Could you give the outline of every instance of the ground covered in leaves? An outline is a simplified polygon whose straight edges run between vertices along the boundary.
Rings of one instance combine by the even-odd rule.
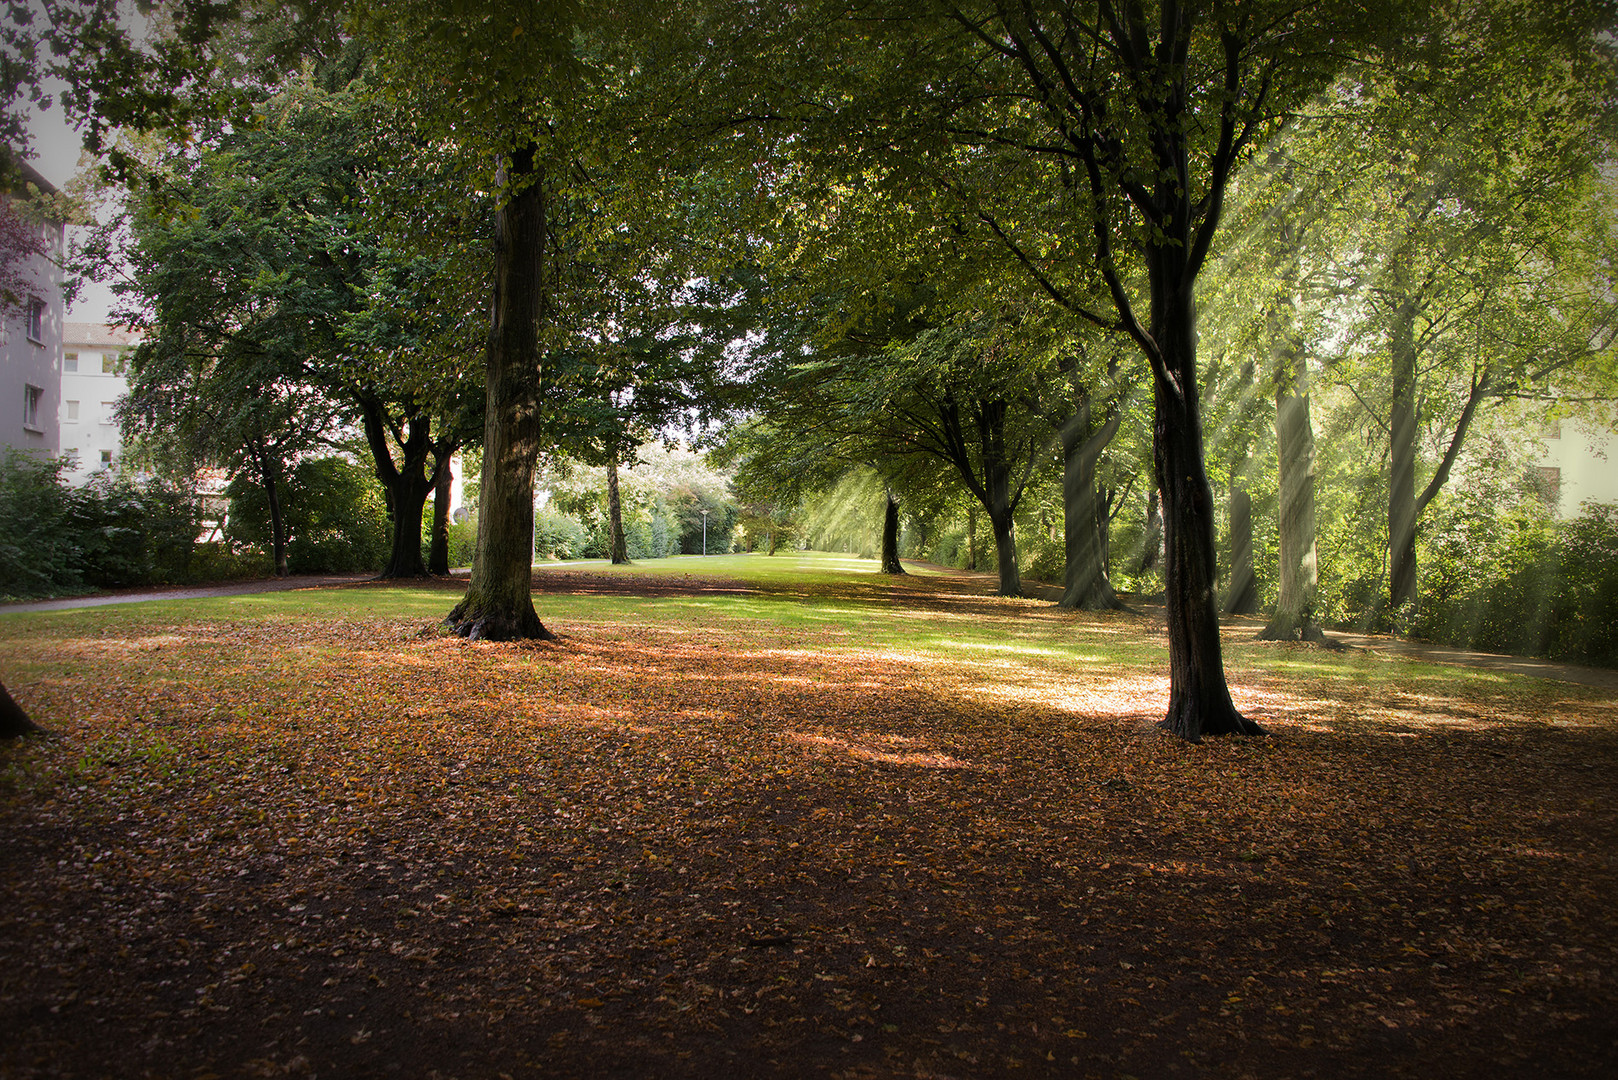
[[[1167,694],[1162,635],[1148,618],[1059,612],[1044,603],[986,598],[981,580],[864,575],[805,582],[541,575],[540,614],[565,637],[546,646],[469,643],[430,629],[454,598],[443,586],[289,594],[261,607],[226,601],[0,617],[0,673],[53,738],[0,747],[0,1076],[404,1076],[1612,1076],[1618,1067],[1617,703],[1593,688],[1229,639],[1226,657],[1237,702],[1274,736],[1187,746],[1153,730]]]

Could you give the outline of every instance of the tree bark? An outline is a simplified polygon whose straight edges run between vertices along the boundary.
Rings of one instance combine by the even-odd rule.
[[[1257,586],[1253,563],[1253,542],[1250,493],[1243,487],[1233,484],[1230,490],[1229,502],[1231,570],[1224,611],[1230,614],[1250,614],[1257,611]]]
[[[1122,606],[1108,578],[1103,552],[1102,530],[1105,513],[1098,494],[1096,468],[1101,454],[1118,430],[1122,410],[1114,409],[1099,429],[1092,431],[1091,399],[1087,393],[1080,396],[1076,411],[1059,430],[1063,456],[1063,484],[1065,571],[1064,593],[1057,606],[1085,610],[1117,609]]]
[[[1265,640],[1323,640],[1323,635],[1313,619],[1313,607],[1318,581],[1314,494],[1314,452],[1307,364],[1300,342],[1288,341],[1287,353],[1276,373],[1276,433],[1279,485],[1279,596],[1273,617],[1258,637]]]
[[[974,572],[978,571],[977,543],[976,539],[977,519],[977,506],[973,504],[968,506],[967,544],[968,548],[968,564],[967,569]]]
[[[265,491],[270,521],[272,556],[275,576],[286,577],[289,573],[284,519],[280,501],[278,468],[267,449],[261,443],[254,452],[258,461],[261,483]]]
[[[613,565],[626,565],[630,563],[623,525],[617,462],[616,447],[609,458],[607,466],[607,479],[609,522],[609,548],[610,560]]]
[[[494,291],[486,358],[486,414],[477,553],[467,593],[446,618],[447,627],[472,640],[555,639],[538,618],[531,601],[534,520],[533,491],[539,447],[541,382],[538,327],[547,305],[544,284],[547,205],[543,180],[535,161],[536,147],[530,143],[515,152],[500,171],[500,187],[507,197],[494,216]]]
[[[43,729],[34,724],[25,711],[15,701],[2,683],[0,683],[0,739],[10,739],[32,734],[43,733]]]
[[[375,467],[375,474],[389,496],[392,530],[389,560],[379,576],[384,579],[427,577],[428,570],[422,556],[421,534],[425,503],[434,486],[427,467],[433,447],[430,431],[431,418],[415,412],[401,423],[399,444],[403,462],[396,464],[388,437],[387,407],[376,397],[365,394],[359,396],[362,420]]]
[[[428,575],[439,576],[449,576],[451,569],[449,565],[448,548],[450,505],[454,478],[452,460],[455,447],[442,440],[435,454],[436,465],[434,472],[434,505],[433,524],[427,566]]]
[[[1149,249],[1152,309],[1150,331],[1161,361],[1154,365],[1154,473],[1162,497],[1165,545],[1165,597],[1169,646],[1170,694],[1167,712],[1159,726],[1188,741],[1197,742],[1206,734],[1263,734],[1261,727],[1241,716],[1231,700],[1223,666],[1216,595],[1217,565],[1212,491],[1205,471],[1195,349],[1195,305],[1193,279],[1184,272],[1183,252],[1169,245]]]
[[[899,503],[891,490],[886,490],[885,495],[884,518],[881,558],[881,572],[886,574],[901,575],[906,573],[900,560],[899,551],[899,528],[900,524]]]
[[[1390,340],[1392,375],[1392,400],[1390,414],[1390,468],[1388,504],[1390,607],[1401,623],[1414,613],[1417,597],[1415,534],[1417,511],[1415,493],[1416,419],[1416,350],[1414,340],[1414,311],[1408,304],[1397,312]]]
[[[1146,517],[1142,549],[1137,567],[1137,572],[1143,572],[1160,566],[1163,553],[1163,519],[1160,492],[1155,483],[1148,496]]]

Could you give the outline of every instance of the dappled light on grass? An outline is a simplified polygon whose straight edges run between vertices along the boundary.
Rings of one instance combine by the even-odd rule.
[[[452,1046],[475,1030],[479,1073],[719,1073],[736,1047],[779,1072],[853,1070],[855,1075],[1212,1074],[1258,1059],[1270,1075],[1443,1071],[1486,1075],[1504,1060],[1586,1075],[1610,1053],[1617,818],[1608,780],[1618,766],[1618,708],[1596,692],[1346,657],[1232,649],[1232,695],[1273,736],[1184,745],[1154,730],[1168,691],[1160,632],[1148,620],[976,596],[946,577],[880,583],[704,596],[575,593],[540,598],[567,607],[557,644],[474,644],[436,632],[443,591],[369,601],[361,618],[299,618],[284,597],[260,619],[199,605],[0,624],[7,679],[57,738],[0,750],[0,1014],[15,1018],[0,1071],[26,1077],[40,1054],[84,1074],[366,1074],[405,1052],[445,1073],[471,1074]]]

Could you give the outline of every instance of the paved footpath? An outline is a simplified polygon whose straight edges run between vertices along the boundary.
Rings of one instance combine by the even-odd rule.
[[[374,580],[375,574],[350,574],[346,575],[306,575],[256,580],[190,588],[182,587],[154,590],[123,590],[87,596],[0,604],[0,614],[61,610],[160,600],[183,600],[348,585]]]

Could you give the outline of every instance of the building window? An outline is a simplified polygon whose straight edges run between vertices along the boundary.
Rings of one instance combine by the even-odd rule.
[[[46,308],[45,302],[37,298],[31,297],[29,303],[27,315],[27,336],[30,341],[43,344],[44,324]]]
[[[69,400],[65,402],[66,410],[66,419],[70,421],[77,421],[79,418],[79,402],[75,400]]]
[[[100,450],[100,462],[103,467],[110,466],[113,460],[113,452],[110,450]]]
[[[124,369],[121,354],[115,353],[102,353],[102,372],[109,374],[124,374]]]
[[[1539,489],[1547,506],[1554,510],[1558,508],[1560,503],[1561,472],[1559,467],[1538,467],[1536,470]]]
[[[32,385],[25,385],[24,417],[23,424],[27,430],[43,433],[43,429],[40,425],[40,412],[44,392],[42,388]]]
[[[78,354],[75,352],[64,353],[64,371],[70,373],[74,373],[78,372]]]
[[[116,402],[112,401],[103,401],[101,404],[101,423],[105,425],[111,425],[116,423],[115,408],[116,410]]]

